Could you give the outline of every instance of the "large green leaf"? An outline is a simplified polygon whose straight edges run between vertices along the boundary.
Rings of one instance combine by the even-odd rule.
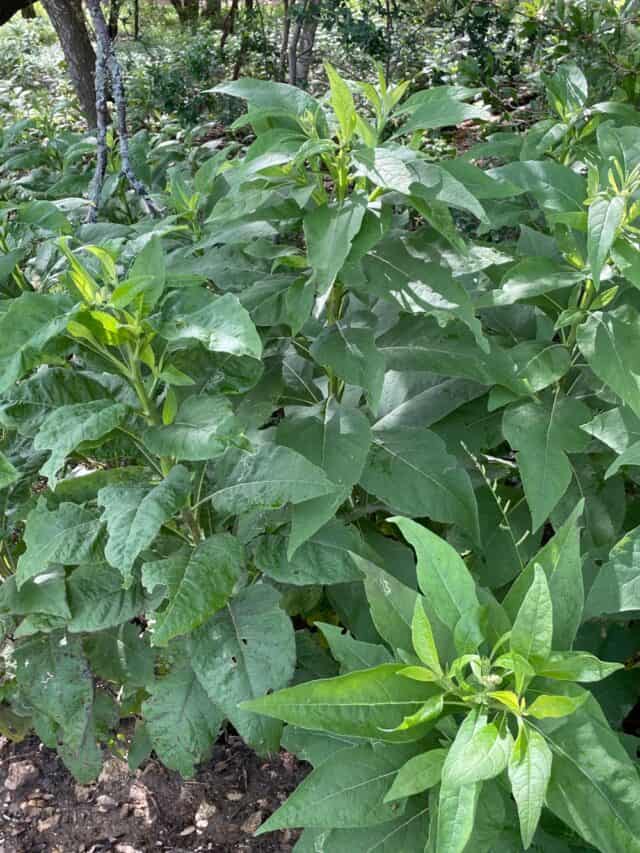
[[[281,725],[261,718],[238,706],[242,703],[287,685],[293,675],[295,663],[295,643],[293,627],[289,618],[279,605],[280,595],[269,584],[255,584],[231,599],[223,609],[193,633],[189,638],[190,658],[195,673],[208,695],[223,711],[246,741],[260,752],[274,751],[278,748],[281,731]]]
[[[282,828],[301,826],[340,828],[371,826],[389,821],[401,814],[403,809],[383,802],[383,798],[397,770],[411,754],[411,747],[385,744],[362,744],[336,753],[331,760],[323,763],[312,772],[280,808],[260,829],[260,834]]]
[[[543,736],[533,728],[522,725],[510,755],[508,769],[509,779],[518,811],[523,847],[528,850],[538,825],[544,802],[552,765],[552,753]]]
[[[630,619],[640,608],[640,527],[637,527],[627,533],[615,544],[606,563],[601,566],[587,598],[584,616],[588,618],[624,614]]]
[[[67,619],[71,616],[67,599],[67,593],[64,576],[61,571],[50,572],[36,580],[28,580],[18,589],[15,575],[7,578],[0,585],[0,613],[17,615],[46,614]]]
[[[524,190],[532,194],[540,206],[549,213],[570,213],[582,211],[586,193],[586,182],[583,176],[567,166],[562,165],[551,160],[545,161],[521,161],[508,164],[489,171],[490,176],[507,180]]]
[[[474,580],[464,562],[452,546],[424,526],[405,518],[391,519],[416,551],[418,580],[430,613],[434,612],[440,621],[453,631],[463,615],[478,608],[479,604]]]
[[[424,850],[428,829],[428,806],[420,799],[413,798],[407,805],[402,817],[376,826],[356,829],[309,829],[304,832],[294,849],[298,853],[374,853],[397,853],[401,851]]]
[[[254,508],[276,508],[288,503],[295,504],[335,492],[336,488],[321,469],[311,463],[303,456],[287,447],[272,445],[260,445],[255,452],[228,452],[217,466],[216,471],[217,488],[211,495],[214,508],[222,514],[240,513]]]
[[[360,551],[362,544],[355,528],[342,525],[337,518],[323,527],[297,549],[293,557],[287,558],[288,543],[286,538],[273,534],[267,534],[259,539],[255,555],[256,564],[260,570],[276,581],[296,585],[345,583],[359,580],[363,577],[350,553]]]
[[[139,615],[144,608],[144,599],[139,583],[135,583],[125,590],[122,586],[122,575],[104,560],[100,562],[83,564],[74,570],[69,577],[67,585],[71,617],[67,626],[69,631],[78,633],[93,632],[120,625]]]
[[[577,341],[582,352],[595,374],[630,407],[635,414],[640,417],[640,380],[637,373],[629,369],[629,365],[634,363],[635,354],[640,327],[640,320],[636,311],[627,307],[605,313],[597,311],[590,313],[586,321],[578,327]]]
[[[284,720],[300,727],[377,740],[389,741],[410,740],[423,733],[418,729],[392,734],[390,730],[396,728],[406,716],[416,712],[439,689],[430,684],[415,681],[397,676],[404,665],[390,663],[332,678],[301,684],[255,700],[244,705],[247,710]]]
[[[361,557],[354,555],[355,562],[365,576],[364,585],[371,618],[380,636],[394,649],[402,649],[410,653],[412,647],[411,626],[417,593],[375,563]]]
[[[336,280],[348,256],[353,241],[360,230],[366,209],[366,204],[362,198],[353,196],[337,204],[315,206],[304,218],[304,231],[307,247],[309,263],[313,271],[313,283],[320,294],[326,293]]]
[[[165,609],[158,615],[153,632],[153,644],[163,646],[173,637],[191,632],[227,603],[240,576],[244,563],[243,545],[229,533],[220,533],[212,536],[200,543],[190,556],[182,576]]]
[[[397,135],[410,133],[416,130],[434,129],[458,124],[473,119],[489,119],[491,114],[487,106],[465,103],[460,94],[462,90],[457,87],[443,86],[437,86],[422,92],[417,93],[406,101],[396,112],[409,115],[409,119],[400,129]]]
[[[190,484],[190,474],[184,467],[177,465],[172,468],[167,477],[154,487],[109,485],[98,492],[98,505],[103,508],[103,519],[107,524],[108,536],[105,554],[109,563],[121,572],[126,586],[131,583],[132,571],[135,560],[142,551],[151,545],[163,524],[184,506],[188,496]]]
[[[426,259],[422,252],[412,251],[412,243],[403,243],[395,237],[377,245],[362,262],[367,281],[368,289],[377,295],[397,303],[402,310],[415,314],[452,315],[462,320],[470,329],[483,349],[488,349],[479,321],[475,316],[472,302],[462,283],[445,268]]]
[[[0,392],[4,392],[26,373],[45,359],[46,348],[52,340],[64,332],[73,305],[66,296],[35,293],[24,293],[18,298],[11,301],[7,310],[0,315]]]
[[[147,449],[158,456],[170,456],[179,460],[198,461],[209,460],[221,455],[225,449],[239,440],[239,426],[229,402],[226,397],[203,394],[189,397],[182,402],[173,421],[167,425],[150,427],[143,435],[143,441]]]
[[[408,797],[429,789],[440,782],[443,766],[447,753],[446,749],[433,749],[414,756],[400,768],[390,788],[385,797],[385,801],[390,802],[397,799]]]
[[[357,640],[337,626],[315,621],[316,626],[322,633],[334,658],[341,664],[341,674],[377,666],[381,664],[392,662],[391,655],[383,645],[364,642]]]
[[[83,653],[80,640],[76,638],[64,638],[59,632],[48,635],[40,635],[20,642],[15,649],[15,657],[20,688],[29,704],[47,721],[60,731],[60,754],[80,783],[89,782],[98,775],[101,765],[101,755],[96,743],[92,711],[93,699],[93,685]]]
[[[584,279],[584,274],[567,265],[550,258],[540,257],[530,257],[518,262],[505,273],[498,288],[479,295],[475,301],[476,306],[480,308],[511,305],[572,287]],[[539,303],[545,305],[544,299]]]
[[[171,343],[182,344],[197,340],[209,351],[260,359],[262,352],[262,344],[257,331],[248,313],[235,295],[229,293],[216,297],[206,290],[198,288],[192,288],[187,290],[174,292],[164,303],[159,334]]]
[[[293,408],[287,411],[287,417],[278,425],[277,436],[278,443],[295,450],[324,471],[328,478],[336,487],[335,493],[313,499],[295,505],[292,511],[292,531],[289,543],[290,554],[324,525],[332,519],[338,508],[347,498],[360,477],[368,454],[371,439],[368,420],[361,411],[329,400],[316,406]]]
[[[396,511],[416,517],[428,516],[437,521],[457,524],[475,540],[479,540],[479,529],[475,496],[468,474],[455,458],[447,454],[443,440],[429,430],[403,427],[395,429],[375,429],[372,434],[373,442],[369,458],[361,479],[364,488],[376,495]]]
[[[553,754],[551,777],[547,791],[546,803],[549,808],[588,842],[604,853],[636,853],[640,848],[640,781],[634,764],[628,756],[617,734],[611,729],[595,699],[591,696],[576,712],[564,718],[536,723],[536,727],[548,738]]]
[[[40,470],[41,474],[48,478],[50,487],[54,488],[57,476],[68,455],[85,441],[98,441],[122,423],[127,414],[127,406],[107,399],[100,399],[89,402],[63,406],[52,411],[43,421],[33,443],[35,450],[51,450],[49,458]]]
[[[384,375],[385,362],[382,352],[376,347],[372,329],[349,326],[339,321],[325,329],[313,343],[310,350],[315,361],[333,374],[349,384],[361,387],[367,394],[371,407],[376,410],[379,402]]]
[[[20,476],[18,471],[4,454],[0,450],[0,490],[4,489],[16,481]]]
[[[223,714],[209,698],[199,683],[188,662],[182,662],[172,668],[167,675],[154,681],[149,688],[150,697],[143,704],[142,711],[147,731],[154,749],[164,764],[170,768],[179,771],[182,776],[191,777],[195,772],[195,765],[205,759],[212,747],[223,719]]]
[[[516,615],[511,633],[510,640],[511,649],[521,655],[527,660],[532,657],[538,657],[545,659],[550,654],[553,634],[553,612],[552,601],[548,582],[544,570],[535,563],[533,580]]]
[[[107,396],[106,389],[110,387],[119,398],[125,384],[115,377],[104,374],[93,374],[70,367],[64,368],[41,367],[36,373],[3,392],[0,402],[0,422],[24,435],[34,435],[44,420],[61,407],[101,399]]]
[[[528,590],[533,582],[536,565],[542,567],[547,578],[553,605],[553,648],[557,650],[571,648],[581,622],[584,603],[584,590],[580,544],[580,521],[584,508],[582,500],[574,509],[569,517],[520,574],[509,591],[503,602],[504,607],[509,617],[514,620]]]
[[[88,509],[69,503],[62,503],[54,510],[50,511],[42,497],[27,516],[24,538],[26,550],[18,561],[16,577],[18,587],[22,586],[26,581],[44,573],[50,564],[77,565],[84,562],[89,562],[100,555],[100,544],[102,525],[95,513]]]
[[[610,251],[623,220],[626,208],[626,198],[621,195],[617,195],[612,198],[597,199],[590,204],[588,212],[588,226],[587,249],[592,278],[595,286],[599,286],[601,272],[609,256]]]
[[[586,446],[585,435],[580,426],[589,420],[590,411],[586,405],[572,398],[555,396],[545,403],[525,401],[510,407],[504,412],[503,428],[505,437],[516,451],[525,493],[531,510],[534,533],[543,525],[565,492],[572,478],[572,467],[566,453],[583,451]]]

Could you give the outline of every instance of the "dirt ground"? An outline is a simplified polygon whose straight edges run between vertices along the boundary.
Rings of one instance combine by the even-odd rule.
[[[97,783],[78,787],[57,756],[32,737],[16,745],[0,737],[0,853],[145,853],[153,851],[230,853],[235,850],[256,853],[288,853],[293,849],[298,833],[285,831],[254,839],[253,833],[299,783],[309,768],[284,751],[268,760],[256,756],[237,736],[221,737],[209,762],[201,766],[195,779],[184,780],[152,759],[133,773],[121,759],[109,757]]]

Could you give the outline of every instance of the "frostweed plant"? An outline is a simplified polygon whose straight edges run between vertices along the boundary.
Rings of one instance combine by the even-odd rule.
[[[104,748],[124,749],[133,768],[150,754],[187,776],[208,756],[222,725],[231,725],[259,753],[285,746],[315,766],[310,776],[261,830],[305,826],[297,851],[468,851],[596,849],[610,853],[640,849],[640,791],[628,721],[638,693],[638,465],[640,461],[640,389],[634,368],[640,324],[638,246],[640,132],[634,111],[607,109],[583,137],[584,108],[566,103],[555,144],[540,144],[540,134],[497,134],[461,157],[431,162],[422,143],[440,128],[491,117],[473,89],[445,85],[407,96],[406,85],[349,84],[327,66],[330,90],[322,101],[287,85],[244,79],[219,86],[219,93],[246,101],[249,110],[236,124],[254,134],[248,148],[202,146],[187,152],[172,138],[139,134],[131,152],[163,215],[150,220],[118,180],[117,154],[112,150],[100,221],[87,226],[88,140],[58,140],[48,162],[28,166],[21,127],[5,128],[0,143],[3,177],[21,176],[20,193],[7,193],[0,212],[1,731],[17,739],[33,728],[82,782],[99,774]],[[493,168],[478,168],[489,150]]]

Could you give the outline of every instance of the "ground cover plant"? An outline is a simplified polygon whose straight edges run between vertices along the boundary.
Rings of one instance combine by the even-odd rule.
[[[315,769],[259,832],[303,827],[299,851],[626,851],[640,849],[640,788],[637,766],[640,387],[635,366],[640,328],[640,115],[622,88],[606,101],[575,64],[565,62],[542,78],[546,111],[525,133],[495,125],[495,100],[459,83],[423,88],[389,80],[381,64],[371,82],[348,81],[326,62],[323,94],[252,77],[223,82],[206,95],[238,118],[223,136],[174,124],[138,130],[130,140],[131,163],[150,192],[151,208],[122,181],[119,141],[110,131],[98,221],[90,221],[95,139],[32,108],[0,133],[0,575],[0,733],[18,739],[33,729],[82,783],[97,777],[108,749],[138,766],[151,754],[186,777],[208,756],[221,728],[233,728],[260,755],[286,747]],[[456,156],[436,158],[437,138],[464,123],[483,138]]]

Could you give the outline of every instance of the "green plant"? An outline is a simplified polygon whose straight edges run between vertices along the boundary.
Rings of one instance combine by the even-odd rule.
[[[222,84],[215,93],[246,100],[249,109],[232,130],[252,129],[247,148],[197,146],[198,135],[138,134],[131,152],[162,216],[150,220],[113,174],[100,223],[83,225],[87,202],[63,193],[63,178],[87,182],[86,141],[34,169],[15,159],[21,126],[3,137],[3,175],[24,180],[26,198],[8,189],[0,222],[0,499],[2,503],[0,614],[3,636],[0,726],[17,738],[33,727],[82,780],[98,773],[102,746],[117,740],[134,767],[150,753],[187,775],[206,757],[225,719],[260,752],[279,748],[283,697],[362,683],[408,706],[387,714],[369,702],[354,716],[296,719],[317,731],[286,730],[284,743],[318,767],[275,820],[308,827],[298,849],[424,850],[430,826],[442,826],[429,851],[521,849],[506,770],[482,779],[510,751],[516,799],[522,811],[518,775],[532,748],[541,757],[548,795],[537,831],[540,795],[529,806],[523,838],[544,851],[591,845],[607,853],[636,849],[640,795],[626,729],[638,694],[637,562],[640,399],[634,366],[640,318],[637,294],[639,130],[624,112],[558,151],[534,145],[525,134],[499,134],[464,157],[432,162],[422,150],[434,130],[491,116],[472,89],[447,85],[412,94],[384,79],[352,86],[327,65],[330,90],[322,101],[289,86],[248,79]],[[479,721],[491,760],[440,802],[437,761]],[[427,763],[435,786],[382,803],[401,766],[413,758]],[[361,802],[343,795],[350,784],[368,794]],[[501,165],[484,170],[475,164],[488,154]],[[132,738],[121,735],[122,720],[136,720]],[[573,713],[538,719],[545,706]],[[328,806],[309,811],[317,789]],[[447,820],[447,807],[466,820]]]
[[[580,596],[575,587],[571,598],[569,569],[553,566],[548,548],[525,568],[501,606],[486,589],[478,588],[462,559],[447,543],[414,521],[395,517],[394,522],[417,551],[418,594],[374,564],[361,561],[373,621],[390,650],[360,642],[329,625],[320,626],[344,674],[337,677],[298,685],[250,702],[243,706],[302,728],[285,731],[285,742],[314,748],[321,761],[289,800],[261,827],[261,832],[291,826],[306,826],[301,849],[372,849],[394,836],[396,849],[438,851],[513,848],[518,817],[523,849],[531,847],[544,805],[602,850],[619,838],[632,839],[623,828],[639,793],[636,772],[594,698],[575,682],[594,683],[623,668],[620,663],[605,663],[588,653],[570,651],[579,619]],[[634,791],[627,802],[619,801],[618,784]],[[391,602],[381,601],[385,585],[391,588]],[[544,832],[539,832],[536,849],[544,849]]]

